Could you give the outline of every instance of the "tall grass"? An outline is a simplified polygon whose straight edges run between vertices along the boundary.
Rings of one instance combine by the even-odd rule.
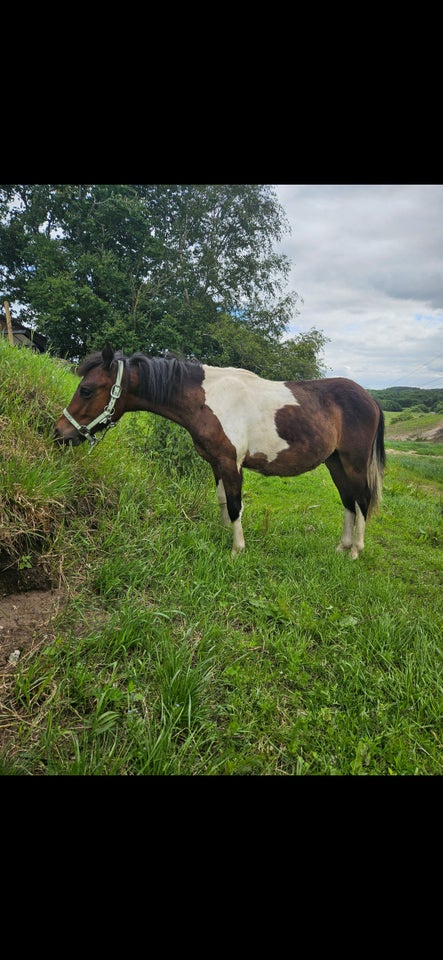
[[[230,559],[231,532],[221,527],[210,468],[194,453],[189,435],[176,426],[144,414],[127,415],[96,449],[54,450],[51,431],[55,419],[74,391],[77,379],[49,357],[38,358],[0,343],[1,395],[8,400],[8,431],[16,451],[3,450],[3,466],[15,455],[18,480],[14,485],[9,470],[0,473],[11,517],[21,496],[24,503],[57,504],[55,525],[40,531],[54,571],[60,570],[65,599],[52,636],[19,662],[4,696],[9,721],[1,753],[0,773],[12,775],[234,776],[435,775],[443,774],[442,551],[442,448],[434,444],[413,470],[410,456],[389,455],[381,511],[368,524],[365,550],[357,562],[335,551],[344,518],[338,496],[325,467],[298,478],[277,479],[245,474],[244,506],[245,555]],[[33,388],[38,396],[40,416],[23,418],[21,405]],[[33,484],[28,486],[24,462],[33,470]],[[17,378],[20,402],[12,402]]]

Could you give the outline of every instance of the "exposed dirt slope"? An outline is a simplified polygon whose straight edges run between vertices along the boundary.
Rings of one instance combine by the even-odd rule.
[[[433,443],[443,443],[443,417],[435,426],[427,430],[423,430],[420,426],[418,421],[415,429],[409,429],[402,432],[402,426],[401,422],[397,424],[392,424],[386,428],[386,435],[389,440],[407,440],[414,441],[418,439],[422,440],[426,440]]]

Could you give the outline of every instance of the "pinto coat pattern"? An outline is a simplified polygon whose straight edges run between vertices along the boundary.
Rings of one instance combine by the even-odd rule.
[[[148,357],[141,353],[126,357],[106,343],[103,350],[84,360],[77,371],[82,378],[74,395],[55,425],[55,437],[58,442],[76,445],[87,439],[92,447],[126,412],[143,410],[152,412],[178,423],[190,433],[197,453],[211,465],[223,523],[233,529],[232,556],[245,548],[242,524],[242,495],[243,467],[268,476],[297,476],[325,464],[339,493],[344,509],[343,533],[337,550],[349,550],[354,560],[363,549],[366,521],[380,503],[385,460],[383,411],[377,401],[354,381],[344,378],[331,378],[290,382],[266,380],[249,371],[232,367],[220,368],[194,362]]]

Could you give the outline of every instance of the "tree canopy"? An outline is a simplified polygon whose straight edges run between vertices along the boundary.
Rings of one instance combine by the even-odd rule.
[[[270,185],[72,184],[0,185],[0,277],[3,299],[17,305],[16,320],[28,323],[47,336],[54,354],[76,361],[109,341],[127,354],[139,350],[151,356],[171,352],[212,364],[244,366],[264,376],[285,380],[321,376],[324,370],[318,356],[328,339],[316,330],[290,338],[285,335],[296,311],[297,293],[286,292],[291,261],[274,248],[290,228],[285,213]]]

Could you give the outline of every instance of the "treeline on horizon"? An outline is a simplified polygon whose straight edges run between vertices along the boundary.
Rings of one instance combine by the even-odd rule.
[[[443,413],[443,389],[427,389],[414,387],[400,386],[396,386],[378,390],[371,389],[367,391],[381,404],[383,410],[389,412],[400,412],[407,408],[414,412]]]

